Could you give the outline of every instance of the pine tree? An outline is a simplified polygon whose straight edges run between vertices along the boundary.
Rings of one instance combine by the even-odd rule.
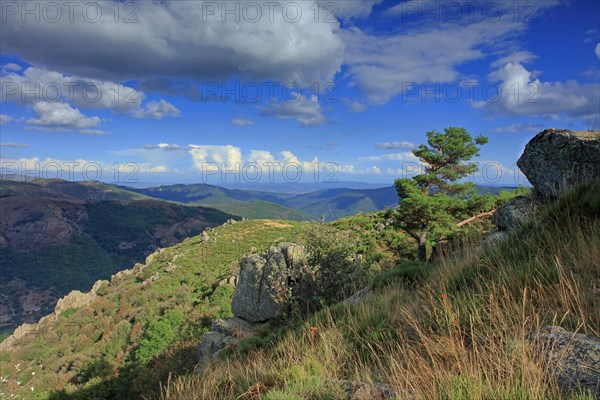
[[[444,129],[443,133],[435,131],[427,132],[427,144],[422,144],[412,152],[420,160],[424,167],[423,173],[412,178],[398,179],[394,182],[401,200],[395,214],[397,226],[418,241],[418,257],[422,262],[427,260],[427,243],[445,238],[458,229],[457,223],[491,206],[490,197],[477,195],[471,182],[458,183],[459,180],[478,171],[477,163],[468,162],[475,156],[479,156],[479,149],[489,141],[485,136],[472,137],[464,128],[451,127]]]

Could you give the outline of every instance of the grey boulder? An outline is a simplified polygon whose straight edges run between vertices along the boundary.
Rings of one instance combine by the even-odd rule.
[[[600,184],[600,131],[576,131],[553,129],[547,129],[534,137],[527,145],[522,155],[517,162],[518,166],[538,192],[550,196],[560,196],[577,184],[585,182]]]
[[[250,254],[241,259],[238,283],[232,301],[232,312],[237,316],[251,322],[262,322],[281,316],[282,306],[278,302],[277,294],[274,288],[275,281],[283,278],[284,272],[296,269],[303,265],[305,254],[303,246],[292,243],[279,243],[277,246],[272,246],[268,252],[263,254]]]
[[[566,394],[582,390],[591,392],[596,398],[600,398],[600,339],[591,336],[569,332],[559,326],[546,326],[533,333],[531,337],[538,352],[552,376],[556,381],[562,392]]]

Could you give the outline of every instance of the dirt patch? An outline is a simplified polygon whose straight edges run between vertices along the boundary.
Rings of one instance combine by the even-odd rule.
[[[268,227],[282,228],[291,227],[292,225],[288,223],[276,221],[274,220],[262,220],[263,224]]]

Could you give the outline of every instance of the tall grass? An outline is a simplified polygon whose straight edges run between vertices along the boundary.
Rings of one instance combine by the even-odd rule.
[[[162,400],[205,399],[345,399],[342,381],[383,382],[394,388],[399,398],[424,399],[533,399],[562,398],[551,371],[544,368],[528,338],[532,332],[544,325],[560,325],[569,330],[598,336],[600,325],[600,202],[597,190],[582,187],[544,210],[532,223],[513,233],[506,243],[484,252],[478,245],[465,243],[453,256],[440,260],[420,285],[403,285],[397,282],[379,287],[374,295],[355,305],[340,304],[325,309],[271,343],[241,356],[216,360],[198,375],[182,377],[165,384],[160,396]],[[574,393],[571,398],[585,399],[585,395]],[[313,341],[311,327],[317,330]]]

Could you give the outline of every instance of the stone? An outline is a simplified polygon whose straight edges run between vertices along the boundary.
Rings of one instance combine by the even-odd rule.
[[[292,243],[281,243],[271,247],[267,253],[261,254],[251,254],[243,257],[240,263],[240,269],[238,283],[232,301],[232,310],[235,315],[251,322],[261,322],[280,317],[283,310],[281,306],[277,301],[273,285],[275,279],[280,279],[283,272],[301,268],[304,261],[305,251],[302,246]]]
[[[198,348],[198,359],[200,364],[204,364],[214,357],[216,353],[222,349],[226,346],[225,335],[221,333],[217,332],[207,332],[202,338],[200,344]]]
[[[210,237],[206,231],[202,232],[201,238],[203,242],[208,242],[210,241]]]
[[[383,232],[385,230],[386,226],[384,223],[378,223],[373,229],[377,232]]]
[[[343,303],[348,304],[356,304],[360,302],[364,299],[372,295],[373,291],[370,287],[366,287],[358,291],[351,296],[344,300]]]
[[[499,232],[494,232],[487,236],[483,241],[482,245],[484,250],[498,246],[508,238],[508,234],[506,232],[502,231],[497,231]]]
[[[97,297],[95,291],[92,291],[87,293],[83,293],[77,290],[73,290],[66,296],[58,300],[54,311],[57,316],[62,312],[70,308],[77,309],[89,304]]]
[[[250,336],[256,335],[259,325],[252,324],[238,317],[217,319],[212,322],[211,331],[204,335],[201,340],[198,350],[198,357],[199,365],[203,366],[209,361],[218,356],[221,350],[238,343],[243,339]]]
[[[548,196],[560,196],[577,184],[585,182],[600,184],[600,131],[576,131],[553,129],[547,129],[534,137],[527,145],[517,164],[520,169],[538,192]]]
[[[492,217],[492,222],[501,230],[509,230],[517,228],[525,224],[532,219],[539,208],[539,202],[531,196],[519,196],[512,199],[497,210]]]
[[[556,379],[558,385],[562,392],[566,394],[579,391],[578,389],[589,390],[596,398],[600,398],[600,339],[587,335],[569,332],[559,326],[546,326],[531,334],[530,338],[534,343],[537,352],[548,369],[552,377]]]

